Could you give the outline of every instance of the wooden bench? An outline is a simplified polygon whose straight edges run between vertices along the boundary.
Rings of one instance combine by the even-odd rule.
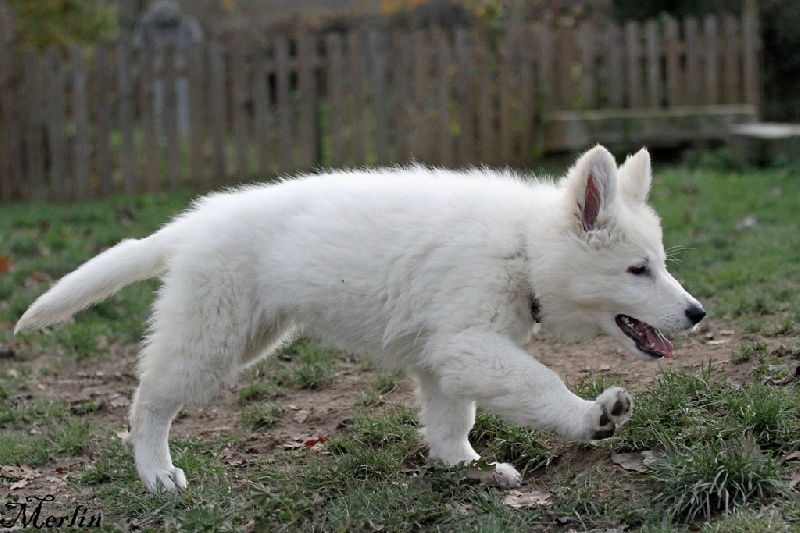
[[[757,109],[750,104],[735,105],[693,106],[665,108],[618,109],[575,111],[558,111],[544,117],[544,145],[546,151],[571,151],[582,150],[597,143],[613,147],[633,149],[645,146],[653,148],[679,147],[683,145],[718,141],[723,142],[727,139],[732,125],[757,120]]]
[[[788,161],[800,163],[800,124],[760,123],[746,123],[731,126],[730,131],[729,143],[735,155],[743,161],[760,165]]]

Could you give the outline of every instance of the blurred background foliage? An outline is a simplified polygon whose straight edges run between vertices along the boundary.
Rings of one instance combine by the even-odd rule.
[[[77,43],[86,44],[115,37],[117,30],[117,10],[113,4],[100,3],[94,0],[6,0],[14,10],[17,17],[17,33],[21,42],[41,50],[51,45],[67,47]]]

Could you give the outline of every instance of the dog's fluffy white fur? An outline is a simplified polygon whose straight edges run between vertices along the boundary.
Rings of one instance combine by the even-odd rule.
[[[672,356],[672,345],[655,329],[688,330],[705,315],[699,305],[666,270],[659,218],[646,203],[651,180],[649,153],[642,149],[618,169],[611,155],[600,145],[584,154],[561,182],[523,180],[509,172],[435,170],[419,167],[333,172],[209,195],[149,238],[124,241],[84,264],[39,298],[18,321],[17,332],[61,321],[133,282],[158,275],[163,279],[139,362],[140,385],[133,401],[126,444],[132,449],[140,478],[150,490],[172,490],[186,487],[184,472],[173,466],[167,442],[171,421],[182,405],[206,402],[244,367],[270,352],[299,326],[328,343],[374,357],[382,366],[406,369],[418,380],[422,427],[431,457],[453,465],[479,458],[466,438],[474,422],[476,403],[518,424],[541,426],[578,441],[609,437],[629,416],[633,401],[622,388],[611,388],[591,402],[572,394],[557,376],[524,350],[536,318],[545,326],[567,337],[584,337],[603,331],[646,360]],[[519,473],[509,465],[496,465],[511,485],[519,482]]]

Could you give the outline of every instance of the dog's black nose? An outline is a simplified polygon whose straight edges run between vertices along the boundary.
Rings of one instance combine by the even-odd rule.
[[[685,312],[686,317],[694,324],[698,323],[707,315],[703,308],[697,305],[692,305],[686,309]]]

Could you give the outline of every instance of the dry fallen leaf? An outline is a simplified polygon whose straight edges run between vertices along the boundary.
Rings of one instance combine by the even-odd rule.
[[[793,452],[785,457],[784,456],[784,461],[787,461],[800,460],[800,450],[798,450]]]
[[[23,479],[11,484],[9,488],[9,490],[17,490],[25,487],[29,484],[29,480]]]
[[[545,505],[549,504],[549,500],[552,494],[546,491],[521,492],[517,490],[510,490],[504,500],[504,504],[516,509],[533,507],[541,505]]]
[[[326,438],[322,436],[317,436],[319,437],[314,437],[307,439],[303,442],[303,446],[309,448],[315,446],[315,445],[325,443],[327,439]]]
[[[326,443],[327,438],[320,436],[316,436],[314,437],[295,437],[293,441],[290,441],[283,444],[279,445],[280,448],[287,449],[312,448],[318,444]]]
[[[640,472],[645,472],[649,470],[649,465],[657,456],[659,452],[656,450],[648,450],[640,452],[619,453],[621,454],[613,453],[611,455],[611,459],[613,463],[620,466],[626,470]]]
[[[800,482],[800,472],[795,472],[792,477],[792,478],[789,483],[789,488],[793,488],[797,487]]]
[[[0,477],[17,480],[22,479],[32,479],[36,477],[36,473],[33,469],[23,466],[14,466],[0,465]]]
[[[304,422],[308,419],[309,415],[310,414],[308,410],[300,410],[294,415],[293,419],[296,423],[300,424]]]
[[[123,395],[115,394],[110,398],[109,405],[114,408],[125,407],[129,406],[131,402],[129,398]]]
[[[797,366],[794,371],[789,373],[786,377],[778,380],[772,379],[772,383],[776,385],[784,385],[788,384],[792,382],[800,376],[800,366]]]
[[[473,505],[465,503],[458,503],[456,504],[455,505],[455,509],[458,514],[463,515],[468,515],[472,510]]]
[[[50,483],[50,492],[54,492],[66,485],[66,478],[61,478],[50,476],[46,476],[46,481]]]

